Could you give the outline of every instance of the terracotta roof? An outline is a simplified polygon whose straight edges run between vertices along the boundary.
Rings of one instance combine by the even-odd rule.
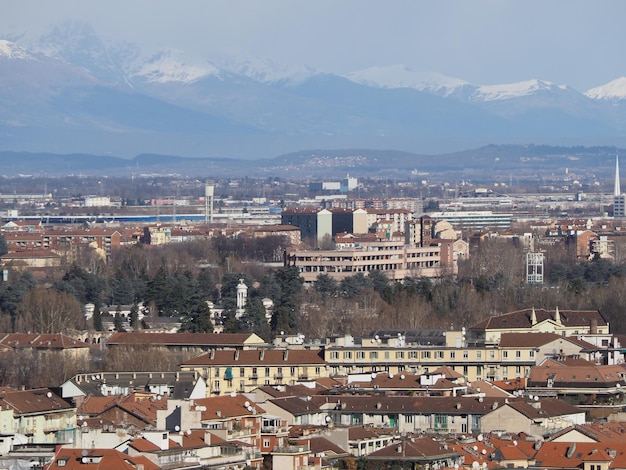
[[[583,462],[611,462],[610,468],[625,468],[626,462],[626,444],[622,443],[616,443],[610,444],[605,448],[599,448],[598,443],[589,443],[545,442],[538,451],[535,456],[536,466],[544,468],[571,468],[582,467]],[[609,455],[615,451],[615,458]]]
[[[193,400],[196,408],[201,406],[201,420],[218,420],[244,416],[249,416],[254,414],[259,415],[265,413],[265,410],[250,400],[245,396],[241,394],[234,395],[236,396],[226,395]],[[246,404],[251,407],[251,410],[247,409]]]
[[[57,349],[89,348],[88,344],[75,340],[63,334],[38,334],[16,333],[9,333],[4,335],[0,334],[0,344],[8,347],[15,348]]]
[[[309,440],[308,438],[310,451],[315,454],[325,453],[327,457],[333,454],[336,456],[341,455],[346,455],[349,453],[347,451],[324,437],[319,436],[317,437],[311,437]]]
[[[243,346],[249,339],[254,338],[253,334],[245,333],[225,333],[221,334],[205,333],[157,333],[135,332],[117,332],[110,337],[107,341],[107,345],[119,345],[126,344],[130,345],[139,344],[164,345],[186,345],[209,346]],[[256,342],[251,344],[258,344]]]
[[[587,363],[582,365],[568,365],[562,361],[557,361],[549,359],[540,365],[531,368],[527,383],[528,387],[542,387],[547,386],[548,379],[552,381],[554,387],[565,386],[585,388],[588,387],[615,387],[617,383],[622,386],[626,385],[626,369],[621,365],[596,365],[591,363]]]
[[[11,407],[17,415],[23,414],[42,413],[51,411],[70,410],[74,407],[55,394],[49,388],[43,388],[39,389],[35,389],[19,391],[7,391],[0,394],[0,400],[6,405]]]
[[[460,457],[459,453],[435,441],[431,438],[419,438],[421,439],[410,440],[408,439],[391,445],[369,454],[368,459],[376,460],[393,458],[394,460],[429,461],[429,460],[442,458],[446,456],[455,457]]]
[[[505,390],[504,390],[494,383],[489,382],[485,381],[480,381],[476,380],[478,381],[471,382],[470,386],[475,392],[479,392],[489,397],[498,398],[505,398],[512,397],[512,394]]]
[[[582,413],[585,412],[577,407],[555,398],[547,398],[534,402],[528,402],[524,400],[510,400],[505,405],[514,409],[528,418],[535,419],[560,416]]]
[[[54,460],[47,466],[47,470],[55,470],[61,468],[65,470],[136,470],[141,464],[145,470],[159,470],[160,467],[143,456],[137,457],[133,457],[113,449],[94,449],[72,448],[60,448],[54,457]]]
[[[568,339],[553,333],[527,333],[523,332],[521,333],[502,333],[500,339],[500,348],[535,348],[560,339]]]
[[[302,350],[298,349],[288,350],[263,349],[261,350],[243,350],[239,351],[231,350],[216,350],[193,359],[183,362],[181,366],[229,366],[236,367],[248,365],[252,366],[257,365],[307,365],[311,364],[316,365],[323,365],[325,362],[321,351],[311,350]]]
[[[159,446],[142,437],[140,438],[133,439],[129,442],[129,446],[136,450],[140,452],[152,452],[160,450]]]
[[[533,326],[531,322],[531,315],[532,309],[525,309],[497,316],[493,316],[474,325],[470,329],[474,330],[479,329],[503,329],[530,328]],[[561,323],[565,326],[589,326],[592,319],[597,321],[598,326],[606,326],[607,322],[598,310],[584,310],[580,311],[559,309],[559,314],[561,319]],[[542,309],[534,309],[538,324],[546,320],[554,320],[555,316],[555,310],[550,311]]]

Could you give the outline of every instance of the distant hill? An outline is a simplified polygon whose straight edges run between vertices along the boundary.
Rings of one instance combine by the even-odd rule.
[[[0,151],[0,174],[5,176],[36,175],[62,176],[67,175],[95,175],[114,176],[151,174],[202,178],[221,177],[286,177],[298,179],[315,178],[339,178],[348,174],[360,177],[385,177],[399,179],[415,178],[453,181],[463,179],[478,181],[489,181],[495,178],[543,178],[572,172],[590,178],[612,178],[615,166],[615,154],[624,152],[612,147],[569,147],[501,145],[490,145],[466,151],[434,155],[422,155],[392,150],[357,149],[325,150],[305,150],[275,157],[270,159],[198,158],[152,154],[140,154],[131,159],[118,157],[84,154],[65,154]]]

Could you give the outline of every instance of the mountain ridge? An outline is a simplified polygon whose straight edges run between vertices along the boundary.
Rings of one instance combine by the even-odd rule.
[[[143,153],[221,157],[226,156],[269,157],[299,148],[394,148],[431,153],[472,148],[491,143],[597,144],[626,145],[626,98],[626,82],[618,79],[583,94],[567,86],[536,79],[514,84],[480,86],[436,73],[417,74],[404,66],[378,67],[364,84],[363,73],[340,75],[319,72],[306,67],[283,67],[263,59],[245,58],[216,61],[193,60],[180,51],[166,49],[145,55],[133,44],[111,44],[99,38],[89,25],[72,24],[54,29],[29,49],[3,39],[0,44],[0,148],[33,152],[48,151],[132,155]],[[379,78],[391,70],[400,75],[393,86]]]

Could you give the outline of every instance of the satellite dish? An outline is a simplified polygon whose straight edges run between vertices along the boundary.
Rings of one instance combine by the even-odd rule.
[[[245,401],[244,406],[245,408],[249,408],[250,407],[250,403],[249,401]]]
[[[539,396],[535,395],[534,399],[535,401],[539,401]]]
[[[175,429],[176,432],[179,432],[180,430],[180,426],[178,425],[176,425],[174,429]]]
[[[477,437],[478,441],[483,441],[483,434],[479,434]]]
[[[486,453],[486,449],[482,449],[481,453],[484,455],[486,455],[487,451]]]
[[[518,444],[517,440],[514,440],[513,443],[514,446],[517,446]]]
[[[474,469],[478,469],[479,467],[479,463],[476,461],[475,460],[472,464],[472,468]]]
[[[53,397],[52,396],[52,393],[51,392],[47,392],[46,396],[49,398]]]
[[[88,455],[88,454],[87,450],[84,449],[81,451],[81,455],[84,457]]]

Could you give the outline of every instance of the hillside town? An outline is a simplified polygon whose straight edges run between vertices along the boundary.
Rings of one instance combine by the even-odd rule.
[[[454,201],[438,200],[436,210],[427,210],[428,201],[415,197],[357,198],[357,178],[309,184],[317,198],[284,199],[277,207],[264,198],[244,204],[218,196],[219,184],[207,184],[199,198],[157,199],[134,212],[113,195],[53,202],[52,196],[14,195],[3,205],[0,359],[0,468],[79,469],[372,469],[376,468],[449,469],[523,468],[601,470],[626,468],[626,398],[626,329],[620,320],[624,306],[615,279],[620,279],[626,230],[625,196],[621,194],[617,161],[614,193],[595,213],[583,213],[583,197],[565,197],[549,215],[543,204],[555,205],[555,199],[499,195],[478,186]],[[453,287],[475,303],[435,305],[441,289]],[[598,278],[564,272],[566,260]],[[24,213],[47,206],[57,211],[46,216]],[[512,278],[517,290],[504,282],[502,269],[510,269]],[[504,304],[500,299],[516,296],[517,303]],[[567,208],[581,217],[561,217]],[[544,215],[530,217],[530,205]]]

